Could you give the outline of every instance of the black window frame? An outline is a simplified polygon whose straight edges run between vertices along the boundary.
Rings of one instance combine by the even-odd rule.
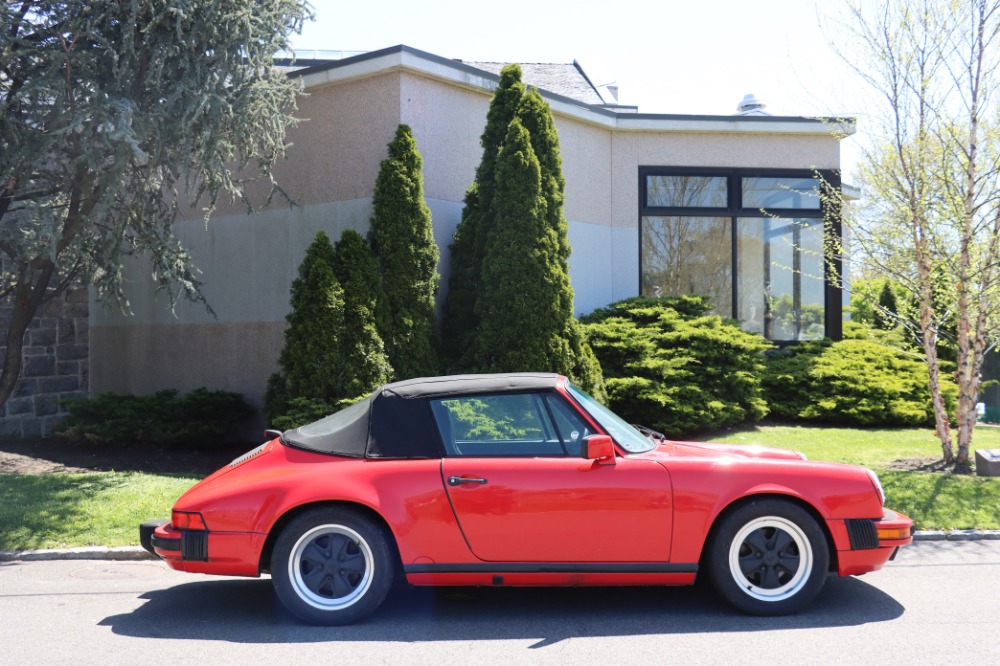
[[[743,207],[743,179],[757,177],[788,178],[809,178],[815,180],[819,189],[826,187],[840,192],[842,183],[839,170],[825,169],[743,168],[687,167],[647,166],[639,166],[638,237],[639,264],[638,293],[643,294],[643,239],[642,226],[644,217],[712,217],[729,218],[731,250],[731,308],[730,317],[738,321],[739,294],[738,289],[738,241],[739,218],[761,218],[768,217],[822,219],[824,248],[832,242],[839,243],[843,233],[838,197],[821,197],[819,208],[775,208],[765,209]],[[724,208],[678,207],[647,206],[648,176],[726,177],[728,181],[728,206]],[[824,336],[836,341],[843,338],[842,292],[843,263],[838,253],[824,252]],[[794,340],[771,340],[779,345],[794,343]]]

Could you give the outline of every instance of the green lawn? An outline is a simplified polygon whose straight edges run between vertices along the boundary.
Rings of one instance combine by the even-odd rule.
[[[154,518],[169,518],[171,505],[188,488],[196,482],[197,478],[113,472],[108,473],[32,475],[0,475],[0,550],[41,549],[95,545],[104,546],[138,545],[138,524]]]
[[[108,546],[138,545],[138,524],[149,519],[169,517],[170,508],[178,496],[196,482],[197,478],[136,473],[96,473],[92,474],[0,475],[0,551],[97,545]],[[765,445],[797,449],[807,454],[810,459],[862,464],[878,471],[889,498],[889,506],[912,517],[919,529],[1000,529],[1000,479],[887,470],[889,462],[903,458],[940,456],[940,448],[929,430],[865,430],[792,426],[763,425],[703,438],[732,443]],[[975,433],[974,448],[1000,448],[1000,429],[979,428]]]
[[[893,460],[920,457],[941,457],[941,447],[931,430],[907,429],[903,430],[875,429],[870,430],[801,426],[762,425],[701,438],[730,443],[755,444],[795,449],[804,452],[810,459],[851,463],[867,466],[878,473],[886,491],[889,507],[911,516],[918,529],[1000,529],[1000,477],[980,478],[966,475],[942,474],[900,471],[886,469]],[[976,428],[972,448],[1000,448],[1000,428]]]

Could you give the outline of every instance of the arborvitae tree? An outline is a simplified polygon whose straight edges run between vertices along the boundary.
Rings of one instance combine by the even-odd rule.
[[[482,139],[484,151],[475,182],[467,194],[464,214],[452,246],[452,268],[445,325],[452,366],[456,370],[550,370],[566,374],[601,400],[605,396],[600,366],[573,314],[573,291],[569,281],[569,253],[568,226],[563,210],[565,185],[558,137],[550,109],[536,90],[527,90],[520,81],[521,69],[514,64],[502,69],[500,84],[491,106]],[[515,322],[512,312],[525,312],[521,321]]]
[[[562,164],[559,140],[550,108],[536,88],[526,90],[515,113],[529,133],[532,147],[539,162],[541,179],[541,192],[547,203],[546,220],[555,233],[559,246],[559,259],[562,270],[569,272],[568,260],[571,252],[568,236],[568,224],[565,218],[563,207],[565,199],[565,179],[562,172]]]
[[[896,298],[889,280],[886,280],[880,293],[878,307],[875,311],[874,318],[876,327],[885,330],[890,330],[896,327],[897,323],[897,313],[898,307]]]
[[[339,332],[343,330],[345,319],[344,293],[334,274],[333,267],[334,249],[327,235],[321,230],[310,245],[291,288],[291,311],[286,317],[288,327],[285,333],[285,345],[279,357],[280,371],[270,377],[264,402],[265,411],[270,423],[287,412],[291,400],[302,398],[326,404],[332,408],[345,394],[343,382],[345,355],[342,350]]]
[[[482,271],[483,280],[475,310],[481,321],[481,328],[473,347],[469,365],[479,370],[500,372],[535,370],[568,371],[569,343],[562,335],[566,323],[572,315],[572,298],[568,275],[558,267],[558,239],[546,220],[546,202],[541,193],[541,179],[539,163],[531,146],[530,135],[518,119],[513,119],[497,161],[494,205],[495,225],[488,236]]]
[[[477,169],[475,180],[466,193],[464,209],[451,246],[451,261],[449,285],[443,323],[445,352],[453,371],[462,369],[459,360],[472,345],[478,333],[480,324],[475,305],[482,283],[482,269],[488,232],[493,226],[491,207],[495,192],[495,174],[497,154],[502,144],[525,91],[519,65],[507,65],[501,71],[499,84],[489,108],[486,126],[480,140],[483,150],[483,157]]]
[[[333,263],[333,273],[343,289],[345,315],[341,329],[336,332],[341,360],[342,375],[340,381],[343,393],[340,397],[350,399],[362,397],[389,380],[392,370],[386,355],[385,347],[376,327],[376,309],[380,293],[380,277],[377,263],[364,238],[354,230],[345,230],[334,248]]]
[[[436,328],[435,297],[440,277],[437,271],[439,252],[434,239],[430,212],[423,195],[422,160],[409,127],[401,124],[389,146],[389,158],[382,161],[373,196],[374,213],[371,222],[370,241],[381,271],[383,292],[379,298],[378,327],[396,379],[436,375],[440,371],[437,353],[438,339]]]

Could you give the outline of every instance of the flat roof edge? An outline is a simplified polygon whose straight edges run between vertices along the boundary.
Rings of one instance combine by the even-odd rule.
[[[540,89],[555,113],[574,118],[586,123],[621,131],[649,132],[654,131],[718,133],[751,133],[821,135],[843,138],[856,132],[855,118],[832,117],[705,115],[638,113],[620,113]],[[402,45],[399,45],[290,72],[289,77],[302,79],[305,90],[340,83],[402,69],[411,71],[449,83],[488,93],[495,89],[499,79],[496,75],[461,62]]]

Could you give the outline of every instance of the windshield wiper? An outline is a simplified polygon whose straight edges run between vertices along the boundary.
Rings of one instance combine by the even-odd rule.
[[[642,435],[655,442],[662,442],[667,440],[667,437],[663,434],[648,427],[638,424],[631,424],[633,428],[639,431]]]

